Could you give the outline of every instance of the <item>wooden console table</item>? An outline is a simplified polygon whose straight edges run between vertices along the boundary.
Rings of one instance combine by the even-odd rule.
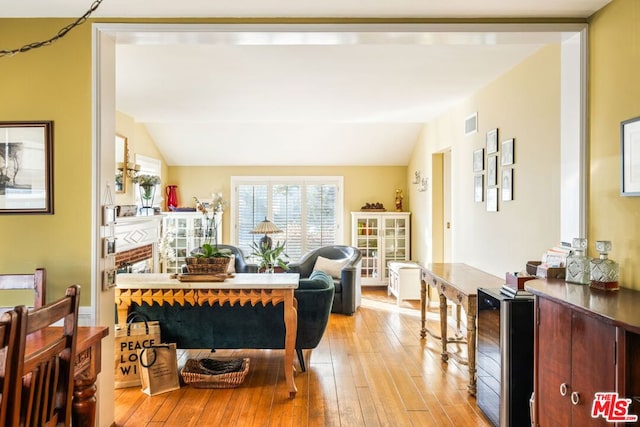
[[[295,397],[297,390],[294,380],[294,359],[297,328],[297,304],[294,293],[299,281],[299,274],[290,273],[278,274],[239,273],[223,282],[181,282],[167,274],[119,274],[115,294],[119,323],[126,323],[126,318],[131,304],[177,304],[183,306],[187,303],[194,306],[208,304],[212,306],[216,302],[222,305],[227,302],[230,306],[261,303],[263,305],[284,303],[285,347],[284,371],[290,397]]]
[[[450,357],[468,366],[469,378],[468,392],[475,397],[476,391],[476,326],[477,288],[499,288],[504,284],[504,280],[480,270],[462,263],[433,263],[423,266],[423,279],[421,283],[421,337],[425,339],[427,331],[425,314],[427,294],[426,285],[433,286],[438,291],[439,301],[441,330],[442,360],[446,362]],[[464,308],[467,318],[467,360],[461,359],[458,355],[447,350],[447,344],[452,341],[447,338],[447,300],[451,301],[459,307]]]
[[[76,358],[74,368],[74,381],[72,411],[72,426],[89,427],[95,426],[96,418],[95,414],[96,406],[96,380],[101,368],[101,340],[108,335],[109,328],[105,326],[98,326],[94,327],[78,327],[78,333],[76,345]],[[28,335],[26,345],[26,353],[28,354],[35,349],[45,346],[48,341],[47,336],[59,335],[61,327],[51,327],[44,330],[43,334],[39,333]]]

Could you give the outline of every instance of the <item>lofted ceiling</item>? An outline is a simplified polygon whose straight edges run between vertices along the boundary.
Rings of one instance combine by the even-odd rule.
[[[299,26],[275,25],[264,31],[249,26],[219,30],[201,26],[202,31],[167,31],[160,29],[116,33],[116,109],[145,125],[169,165],[406,165],[423,123],[473,94],[548,43],[559,43],[565,35],[558,32],[514,33],[488,30],[454,31],[395,30],[397,26],[355,29],[337,32],[335,26]],[[156,0],[104,0],[92,17],[454,17],[461,18],[516,17],[588,17],[610,0],[438,0],[422,1],[410,0],[386,1],[336,0],[303,3],[291,0],[266,1]],[[0,0],[0,17],[31,16],[80,17],[91,4],[88,0]]]

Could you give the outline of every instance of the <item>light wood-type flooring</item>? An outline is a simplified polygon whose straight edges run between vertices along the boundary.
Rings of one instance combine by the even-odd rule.
[[[468,373],[466,367],[453,361],[443,363],[440,357],[441,343],[428,336],[426,340],[420,340],[420,314],[418,301],[404,302],[398,307],[393,297],[388,297],[386,288],[364,288],[361,308],[352,316],[332,314],[325,336],[307,360],[307,372],[296,372],[297,397],[290,400],[283,373],[283,350],[220,350],[215,353],[204,350],[178,351],[180,368],[190,358],[233,356],[250,358],[250,370],[243,384],[234,389],[199,389],[184,385],[179,390],[150,397],[142,393],[139,387],[115,390],[115,419],[117,427],[204,426],[349,426],[486,426],[490,425],[477,406],[476,399],[467,394]],[[438,308],[430,307],[427,316],[429,330],[439,331]],[[467,346],[460,344],[459,350],[463,355]]]

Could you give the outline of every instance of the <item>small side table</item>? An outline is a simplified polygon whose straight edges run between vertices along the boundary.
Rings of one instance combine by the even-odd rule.
[[[420,300],[420,285],[422,272],[422,268],[417,263],[404,261],[406,262],[390,262],[388,265],[389,272],[388,283],[388,295],[393,294],[397,299],[398,306],[402,300]]]

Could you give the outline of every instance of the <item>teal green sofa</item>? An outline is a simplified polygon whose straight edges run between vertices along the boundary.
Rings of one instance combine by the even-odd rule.
[[[162,342],[176,343],[178,349],[284,349],[284,341],[285,333],[283,317],[283,304],[265,306],[261,305],[229,306],[228,302],[220,306],[217,302],[213,305],[193,306],[189,304],[175,306],[142,303],[142,305],[133,304],[130,311],[141,314],[149,320],[159,320]],[[316,272],[308,278],[300,280],[298,289],[294,292],[298,308],[297,313],[298,317],[296,343],[296,351],[302,371],[306,370],[302,350],[315,348],[322,338],[328,323],[334,296],[334,285],[331,277],[322,272]]]

